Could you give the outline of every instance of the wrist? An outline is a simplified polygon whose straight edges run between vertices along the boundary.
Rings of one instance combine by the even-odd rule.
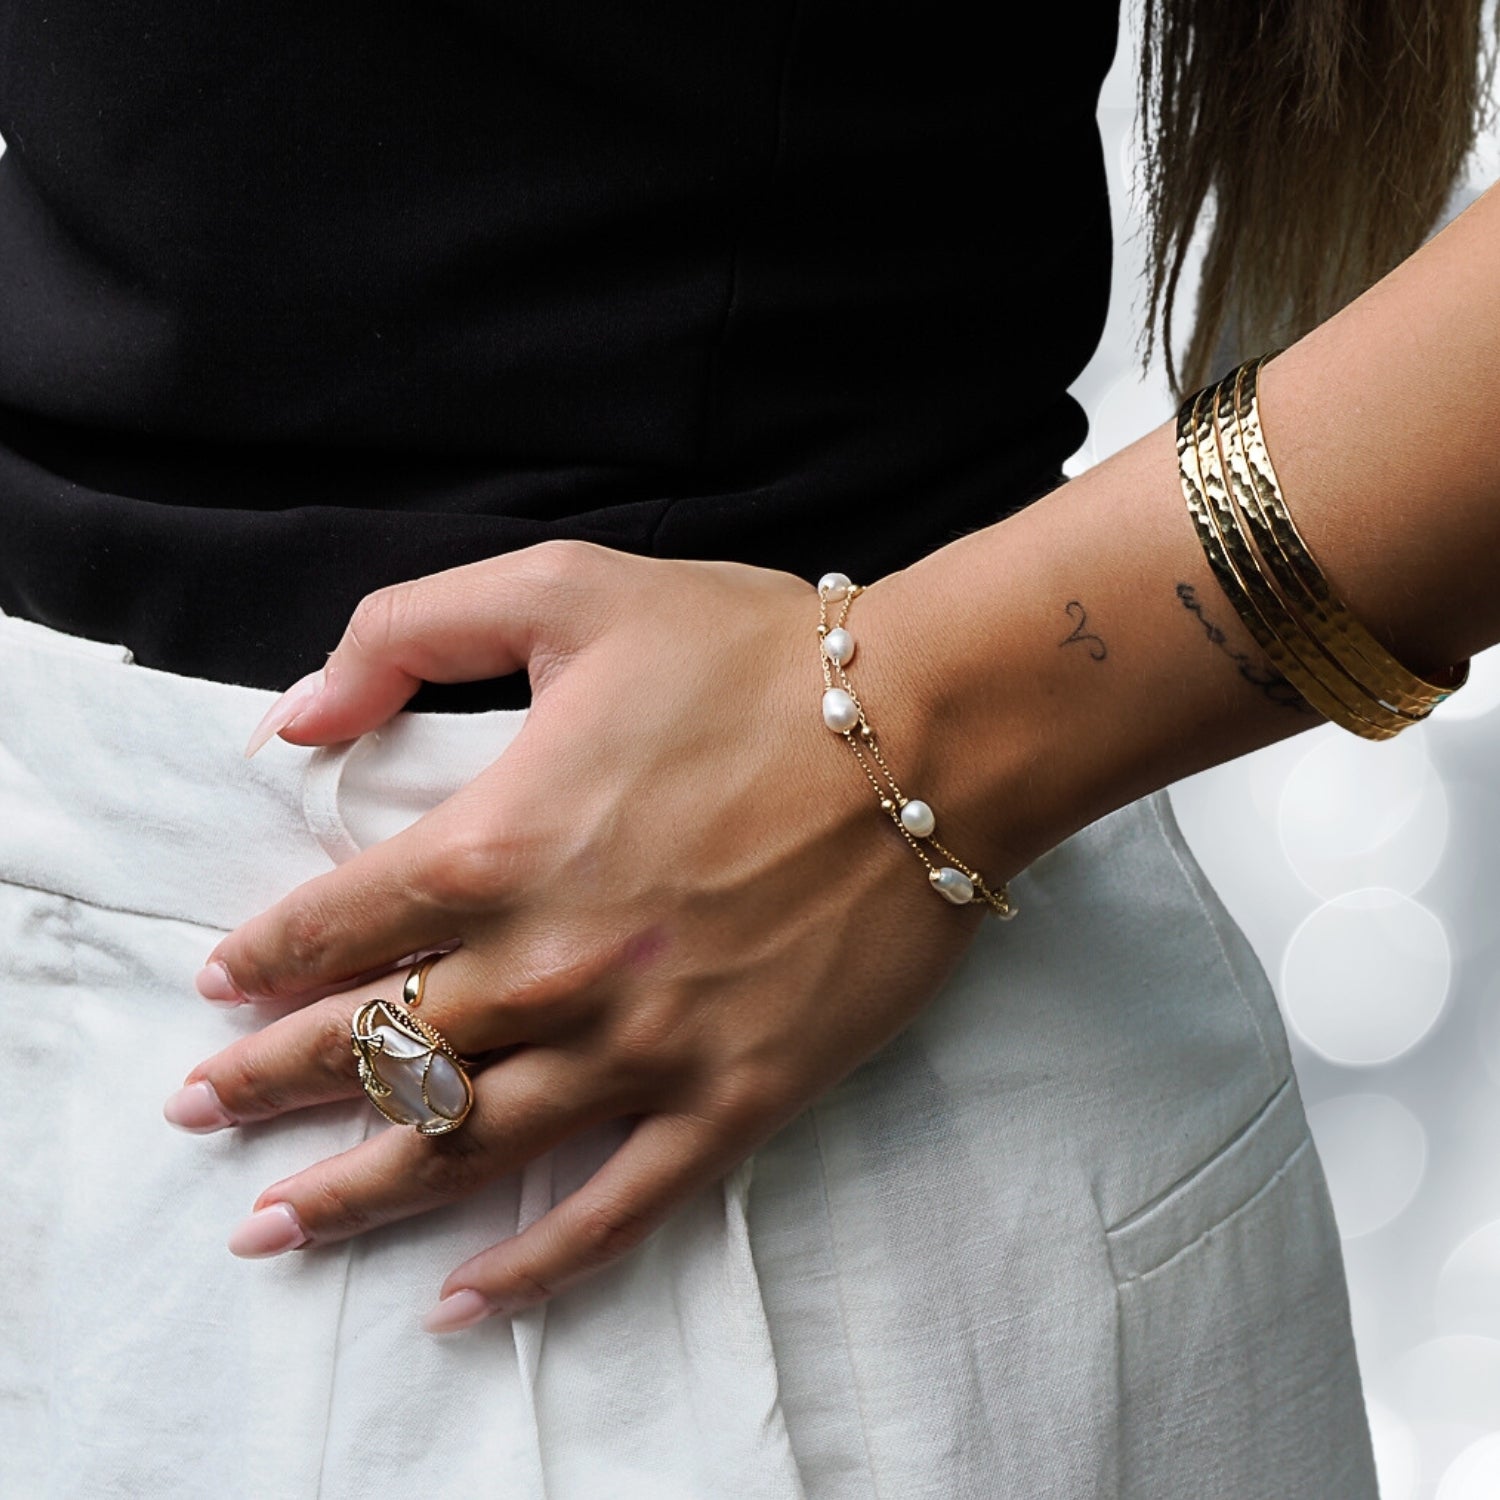
[[[848,672],[902,794],[928,802],[937,821],[933,835],[996,890],[1054,842],[1044,830],[1047,819],[1036,796],[1033,757],[1041,736],[1020,732],[1009,711],[1034,727],[1037,716],[1019,708],[1019,693],[1007,709],[1007,695],[986,688],[979,651],[967,651],[937,578],[906,568],[867,584],[853,604],[847,623],[858,646]]]
[[[865,608],[867,707],[894,760],[905,791],[931,802],[951,847],[998,883],[1094,819],[1193,772],[1323,722],[1270,667],[1216,584],[1187,515],[1177,472],[1174,422],[1168,422],[1010,518],[953,541],[867,590],[854,608]]]

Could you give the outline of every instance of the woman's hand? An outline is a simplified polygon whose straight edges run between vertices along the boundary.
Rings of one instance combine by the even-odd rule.
[[[266,1189],[230,1247],[251,1254],[340,1240],[468,1195],[588,1126],[619,1117],[635,1121],[630,1137],[591,1180],[518,1235],[481,1251],[449,1274],[427,1326],[438,1332],[540,1301],[623,1254],[897,1033],[930,999],[983,920],[983,906],[954,907],[935,894],[844,743],[822,723],[816,591],[790,574],[733,563],[658,560],[572,541],[543,544],[380,591],[363,601],[319,680],[302,685],[282,737],[304,746],[348,740],[387,721],[425,681],[473,680],[528,669],[533,701],[518,735],[490,767],[407,829],[300,887],[217,943],[199,986],[215,998],[290,1001],[292,1009],[195,1067],[170,1116],[195,1129],[250,1122],[359,1093],[349,1023],[361,1003],[392,985],[357,983],[429,948],[460,944],[430,972],[421,1012],[474,1067],[475,1105],[461,1129],[433,1138],[396,1126]],[[895,621],[899,573],[863,591],[848,614],[858,648],[850,672],[902,787],[914,796],[930,785],[920,625]],[[938,834],[964,852],[963,832],[945,824]],[[1012,872],[979,865],[994,884]]]

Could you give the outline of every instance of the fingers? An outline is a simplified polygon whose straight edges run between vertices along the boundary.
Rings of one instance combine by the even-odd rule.
[[[497,677],[530,667],[534,690],[553,664],[577,649],[596,627],[607,590],[604,574],[623,565],[624,554],[573,538],[548,541],[381,589],[365,597],[356,608],[340,642],[321,670],[304,677],[272,705],[251,738],[245,754],[254,754],[273,733],[301,746],[353,739],[391,718],[425,681],[455,682]]]
[[[350,1024],[361,1006],[373,998],[401,999],[404,968],[376,981],[289,1012],[191,1068],[178,1091],[164,1105],[165,1118],[195,1134],[266,1120],[291,1111],[361,1094]],[[470,1056],[527,1044],[554,1044],[579,1033],[599,1012],[613,964],[607,957],[588,963],[566,963],[548,971],[536,959],[523,966],[461,948],[444,955],[428,972],[418,1014],[441,1033],[459,1055]]]
[[[511,877],[522,839],[497,827],[496,805],[508,780],[490,773],[523,765],[529,743],[524,725],[494,765],[402,832],[297,889],[216,944],[197,980],[204,998],[224,1002],[308,998],[394,964],[402,955],[453,941],[455,912],[495,911],[516,884]],[[304,679],[274,705],[252,739],[252,748],[279,727],[300,744],[352,738],[383,721],[406,701],[421,679],[452,681],[506,673],[529,661],[534,684],[579,645],[606,614],[610,549],[572,542],[546,543],[383,590],[363,601],[319,682]],[[295,734],[285,718],[295,704]]]
[[[361,975],[384,972],[410,953],[445,946],[464,935],[466,916],[482,910],[488,920],[502,914],[517,883],[512,868],[519,854],[496,829],[492,794],[481,801],[472,782],[405,829],[303,884],[220,940],[210,953],[196,983],[206,998],[224,1001],[308,999],[349,985]]]
[[[351,1149],[266,1188],[229,1239],[232,1252],[261,1257],[306,1245],[333,1243],[465,1197],[593,1125],[640,1112],[641,1080],[632,1073],[563,1046],[526,1044],[474,1075],[474,1106],[459,1129],[433,1138],[392,1125]],[[424,1325],[431,1332],[453,1332],[495,1312],[513,1313],[605,1268],[644,1240],[683,1203],[740,1164],[763,1131],[742,1112],[711,1120],[697,1114],[647,1113],[596,1175],[520,1234],[483,1251],[450,1273]],[[348,1026],[359,1005],[399,983],[392,982],[333,997],[285,1016],[192,1070],[191,1086],[209,1082],[237,1117],[189,1128],[213,1129],[359,1093]],[[429,1013],[433,979],[446,967],[461,970],[461,949],[434,966],[420,1010],[464,1053],[494,1048],[498,1037],[520,1037],[532,1023],[507,1031],[504,1013],[439,1004]]]
[[[747,1143],[695,1116],[653,1114],[641,1118],[626,1141],[590,1179],[519,1234],[485,1250],[451,1272],[442,1286],[442,1300],[428,1313],[423,1326],[432,1333],[456,1331],[494,1313],[508,1315],[545,1300],[570,1285],[605,1268],[649,1236],[680,1205],[730,1171],[750,1153]]]
[[[298,1243],[329,1244],[466,1197],[483,1185],[516,1170],[569,1135],[623,1112],[618,1090],[601,1083],[575,1055],[554,1048],[540,1047],[519,1050],[474,1078],[475,1103],[461,1127],[444,1135],[427,1137],[403,1126],[388,1127],[360,1144],[265,1189],[254,1202],[252,1215],[231,1234],[230,1248],[240,1254],[270,1254],[273,1248],[262,1225],[279,1231],[290,1223],[302,1234]]]
[[[164,1114],[170,1122],[197,1133],[266,1120],[292,1110],[352,1097],[362,1093],[351,1035],[352,1019],[363,1004],[374,998],[400,1000],[404,971],[389,974],[384,979],[297,1009],[238,1039],[188,1071],[181,1089],[164,1104]],[[429,973],[419,1014],[439,1031],[462,1056],[521,1042],[518,1024],[508,1021],[503,1008],[473,1004],[472,964],[462,949],[445,956]],[[443,1004],[435,993],[437,969],[452,965],[449,976],[471,1000],[468,1005]]]

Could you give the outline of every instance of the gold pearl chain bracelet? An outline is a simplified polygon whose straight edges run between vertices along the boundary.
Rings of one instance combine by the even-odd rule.
[[[844,737],[875,791],[881,807],[928,870],[931,887],[951,903],[961,906],[979,898],[999,919],[1008,920],[1017,914],[1006,884],[996,890],[934,837],[935,815],[927,802],[903,794],[888,766],[845,668],[854,655],[855,643],[845,624],[852,600],[865,589],[841,573],[827,573],[818,581],[820,657],[825,685],[821,706],[825,726]],[[841,604],[836,621],[830,626],[828,608],[833,601]],[[940,864],[930,857],[924,844],[939,853],[948,863]]]

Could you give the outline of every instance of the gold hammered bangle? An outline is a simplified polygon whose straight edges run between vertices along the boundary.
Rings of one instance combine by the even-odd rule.
[[[998,918],[1008,921],[1017,913],[1006,884],[993,889],[976,870],[964,863],[933,836],[937,820],[927,802],[904,795],[889,768],[845,668],[854,655],[855,643],[845,624],[852,600],[865,589],[842,573],[826,573],[817,584],[819,607],[818,637],[825,688],[822,698],[822,717],[829,730],[842,734],[871,784],[884,811],[927,869],[930,885],[947,900],[960,906],[981,899]],[[841,604],[836,620],[830,625],[827,606],[834,601]],[[924,845],[936,850],[948,862],[940,864],[932,859]]]
[[[1282,350],[1276,349],[1244,363],[1235,372],[1232,400],[1237,447],[1251,479],[1244,513],[1254,539],[1282,590],[1308,620],[1310,631],[1346,675],[1365,686],[1383,708],[1416,722],[1467,680],[1467,661],[1449,670],[1445,684],[1428,683],[1398,662],[1336,597],[1289,514],[1265,444],[1256,398],[1256,381],[1260,368]]]
[[[1269,660],[1312,707],[1336,724],[1366,738],[1384,740],[1419,721],[1466,679],[1467,662],[1452,670],[1448,685],[1426,683],[1395,660],[1337,599],[1290,518],[1264,442],[1256,402],[1255,375],[1279,349],[1240,364],[1214,386],[1206,386],[1183,402],[1176,417],[1179,475],[1187,506],[1214,576]]]
[[[1177,441],[1180,477],[1190,513],[1198,529],[1199,539],[1216,580],[1271,663],[1316,711],[1348,728],[1358,721],[1360,732],[1371,738],[1391,738],[1398,729],[1393,723],[1374,723],[1351,711],[1361,697],[1352,685],[1343,697],[1329,688],[1309,664],[1320,656],[1316,643],[1299,625],[1262,574],[1239,522],[1225,482],[1215,433],[1214,406],[1215,388],[1204,388],[1179,410]]]

